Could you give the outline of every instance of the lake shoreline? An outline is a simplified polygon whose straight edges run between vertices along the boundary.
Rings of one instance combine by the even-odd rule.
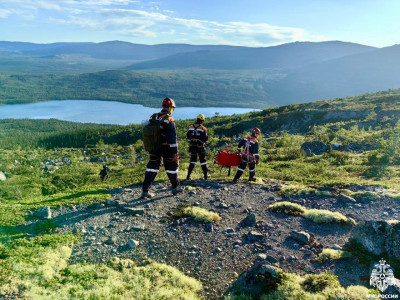
[[[18,104],[8,104],[0,106],[0,119],[55,119],[74,122],[84,123],[107,124],[119,125],[140,124],[148,119],[152,114],[160,111],[162,107],[148,107],[141,104],[134,104],[117,101],[91,100],[85,100],[57,100]],[[247,113],[260,110],[259,109],[235,107],[220,107],[216,106],[208,107],[178,107],[173,114],[174,119],[178,120],[189,119],[195,119],[198,114],[203,113],[207,118],[217,116],[223,116]]]

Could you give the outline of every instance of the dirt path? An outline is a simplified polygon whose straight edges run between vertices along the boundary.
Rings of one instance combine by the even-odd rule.
[[[272,191],[279,187],[269,185],[265,186],[242,183],[234,186],[230,183],[218,182],[193,181],[189,184],[196,189],[187,189],[178,196],[172,196],[167,184],[159,183],[154,186],[156,197],[150,201],[138,199],[142,188],[135,186],[112,190],[112,202],[105,204],[82,205],[74,208],[58,208],[53,214],[64,232],[83,232],[83,241],[74,246],[71,262],[105,262],[116,256],[141,260],[147,257],[174,266],[188,275],[203,281],[205,298],[214,299],[220,297],[242,272],[246,272],[256,259],[266,259],[262,254],[267,255],[269,260],[276,260],[283,270],[300,274],[329,270],[338,275],[342,285],[361,284],[360,276],[368,276],[369,271],[347,261],[319,264],[314,261],[317,251],[309,246],[301,245],[290,237],[291,231],[305,231],[313,235],[326,249],[336,244],[342,246],[348,241],[352,227],[337,225],[316,224],[303,218],[274,213],[267,210],[267,206],[282,199]],[[359,221],[364,220],[400,219],[400,204],[393,199],[385,198],[365,204],[343,204],[333,197],[308,196],[291,199],[309,208],[320,208],[338,211]],[[177,207],[181,203],[187,203],[218,212],[222,219],[213,226],[213,232],[205,223],[199,223],[191,219],[186,219],[175,222],[167,220],[169,212]],[[246,227],[239,226],[240,222],[250,213],[256,214],[256,226]],[[143,214],[134,215],[129,209],[143,209]],[[140,242],[137,246],[129,245],[129,239]],[[252,231],[259,233],[260,236],[248,234]]]

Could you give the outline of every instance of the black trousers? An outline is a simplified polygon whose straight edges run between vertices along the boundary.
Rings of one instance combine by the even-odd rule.
[[[250,179],[254,178],[255,174],[256,164],[256,162],[253,156],[250,156],[248,157],[244,155],[242,155],[241,158],[241,162],[239,166],[236,174],[234,178],[236,180],[240,178],[244,172],[248,164],[249,168],[249,179]]]
[[[208,166],[206,160],[206,154],[205,147],[201,146],[195,146],[195,145],[189,147],[189,151],[191,155],[190,159],[190,163],[188,171],[188,175],[189,177],[197,163],[197,159],[199,158],[201,167],[203,171],[205,177],[207,176],[208,168]]]
[[[145,176],[142,189],[143,189],[143,192],[148,192],[158,173],[160,169],[162,162],[164,163],[165,170],[173,188],[177,188],[180,184],[178,177],[178,172],[179,162],[174,159],[174,155],[171,150],[169,146],[163,146],[161,150],[154,154],[150,154],[150,159],[147,165]]]

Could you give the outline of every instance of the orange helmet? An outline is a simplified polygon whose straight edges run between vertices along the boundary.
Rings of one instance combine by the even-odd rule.
[[[174,100],[171,98],[168,97],[166,98],[162,101],[162,105],[164,108],[164,106],[176,108],[176,106]]]
[[[261,133],[260,129],[256,127],[252,129],[252,134],[257,135],[255,136],[259,136]]]

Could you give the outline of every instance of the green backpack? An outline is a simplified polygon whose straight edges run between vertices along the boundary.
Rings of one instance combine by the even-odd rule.
[[[168,113],[160,119],[157,119],[157,114],[153,114],[150,119],[143,127],[142,132],[144,148],[147,152],[152,153],[150,154],[155,153],[160,150],[162,146],[161,129],[162,122],[168,117]]]

